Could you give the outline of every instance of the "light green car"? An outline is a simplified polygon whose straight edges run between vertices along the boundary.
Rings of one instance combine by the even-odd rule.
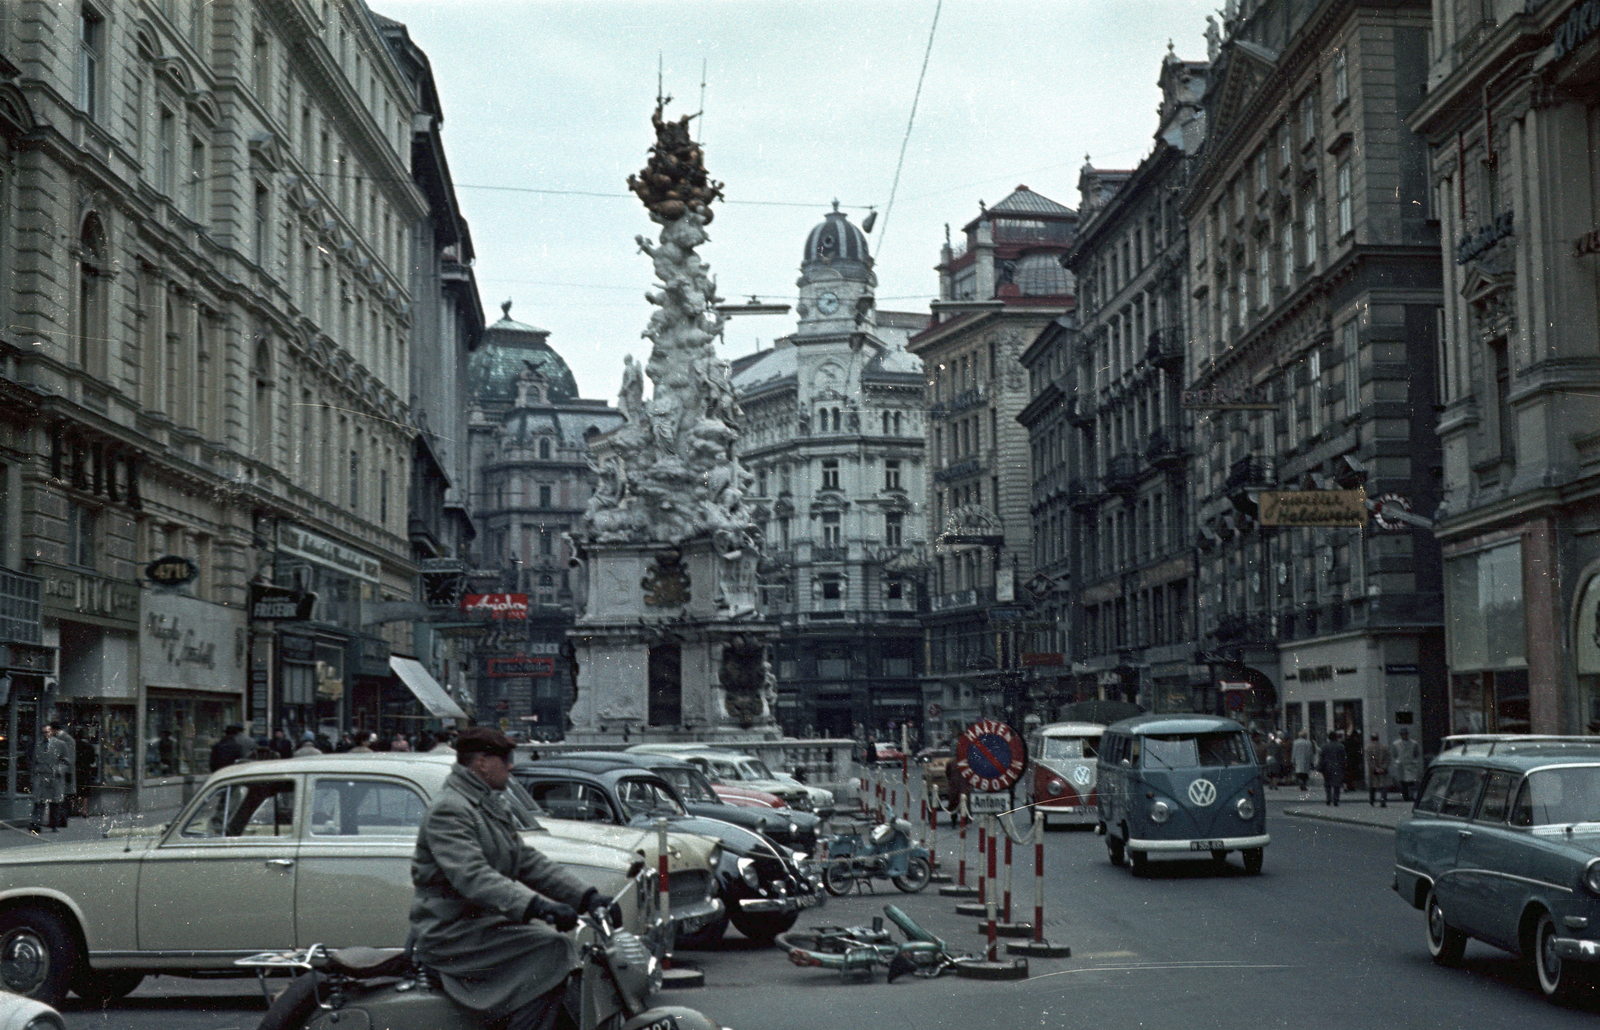
[[[234,974],[238,957],[311,945],[401,947],[406,942],[412,890],[408,869],[420,821],[429,801],[444,786],[454,755],[373,753],[332,755],[241,763],[213,775],[174,821],[146,835],[13,849],[0,853],[0,987],[58,1006],[68,988],[87,1000],[104,1001],[127,994],[148,974]],[[644,937],[656,937],[657,835],[652,831],[544,818],[524,792],[511,805],[527,824],[524,839],[586,883],[617,897],[624,910],[623,926]],[[717,844],[695,834],[670,834],[668,840],[671,920],[684,934],[722,917],[716,891]]]

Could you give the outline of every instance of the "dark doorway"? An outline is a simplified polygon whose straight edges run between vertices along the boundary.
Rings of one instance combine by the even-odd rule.
[[[648,676],[648,718],[650,726],[676,726],[682,723],[682,703],[681,648],[675,644],[663,644],[651,648],[649,653]]]

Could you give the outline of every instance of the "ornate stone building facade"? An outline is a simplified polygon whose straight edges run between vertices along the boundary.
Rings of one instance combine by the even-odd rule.
[[[577,526],[595,489],[588,441],[622,424],[621,415],[605,401],[580,398],[570,369],[548,342],[548,331],[511,319],[509,301],[502,305],[503,318],[486,328],[479,347],[469,358],[467,443],[469,513],[477,532],[468,582],[471,594],[512,594],[521,598],[516,607],[498,608],[472,650],[472,679],[479,720],[534,734],[561,731],[575,691],[565,643],[580,603],[574,592],[570,534]]]
[[[1207,83],[1205,62],[1184,62],[1169,52],[1159,72],[1162,101],[1154,151],[1129,173],[1085,167],[1080,178],[1079,235],[1065,263],[1078,282],[1077,332],[1052,326],[1025,356],[1040,391],[1024,414],[1035,421],[1030,433],[1035,472],[1035,551],[1060,572],[1048,584],[1071,598],[1058,620],[1072,629],[1070,698],[1136,701],[1152,711],[1211,710],[1207,669],[1195,664],[1193,540],[1189,517],[1192,446],[1179,401],[1185,382],[1187,229],[1178,204],[1206,124],[1199,104]]]
[[[765,613],[780,626],[775,643],[779,722],[790,735],[848,736],[857,725],[880,731],[890,723],[916,722],[920,714],[921,628],[916,618],[926,540],[923,379],[921,361],[904,349],[904,338],[927,317],[877,311],[872,295],[876,281],[865,235],[837,209],[808,234],[800,268],[797,329],[767,349],[733,361],[734,385],[746,419],[738,453],[755,478],[753,494],[764,541],[762,588]]]
[[[1430,216],[1424,143],[1403,122],[1425,86],[1428,7],[1420,2],[1266,0],[1233,6],[1220,36],[1214,31],[1205,107],[1208,135],[1182,210],[1189,223],[1191,297],[1187,375],[1195,393],[1193,482],[1199,542],[1197,612],[1205,653],[1219,680],[1250,685],[1242,701],[1265,715],[1280,705],[1285,730],[1378,732],[1388,739],[1406,722],[1437,737],[1444,677],[1439,549],[1427,519],[1406,519],[1407,511],[1430,513],[1438,502],[1439,445],[1434,430],[1436,324],[1441,299],[1437,225]],[[1342,489],[1362,489],[1391,514],[1381,520],[1356,517],[1359,529],[1262,525],[1261,492]]]
[[[0,788],[8,808],[25,810],[32,786],[29,759],[39,722],[54,715],[72,723],[80,746],[79,783],[95,807],[170,806],[207,775],[206,752],[227,723],[337,730],[355,723],[393,680],[388,655],[412,646],[408,622],[372,622],[373,605],[413,600],[416,569],[407,535],[407,497],[415,434],[407,409],[413,330],[408,273],[411,230],[430,213],[410,174],[414,96],[362,2],[74,3],[0,6],[0,255],[0,388],[5,392],[0,552],[9,692],[0,702],[5,739]],[[246,609],[252,584],[317,593],[309,621],[250,620]],[[192,581],[151,581],[148,564],[167,555],[192,562]]]
[[[999,714],[1018,703],[1020,652],[1027,636],[1006,623],[1027,621],[1018,587],[1033,576],[1032,480],[1026,431],[1016,418],[1029,400],[1028,372],[1019,358],[1047,325],[1074,309],[1073,282],[1059,262],[1072,243],[1079,216],[1072,210],[1022,186],[966,224],[961,245],[945,244],[941,252],[939,299],[933,302],[935,322],[911,339],[907,349],[922,359],[929,418],[925,436],[929,469],[927,504],[930,540],[929,609],[924,615],[928,666],[924,677],[925,737],[944,736],[985,713]]]
[[[1596,349],[1600,207],[1592,171],[1600,143],[1594,86],[1600,81],[1600,42],[1594,4],[1573,0],[1475,3],[1449,0],[1434,5],[1428,95],[1409,121],[1432,145],[1430,209],[1444,239],[1444,308],[1436,371],[1443,473],[1437,532],[1444,549],[1449,732],[1593,733],[1600,715],[1600,557],[1594,504],[1600,485],[1600,356]]]

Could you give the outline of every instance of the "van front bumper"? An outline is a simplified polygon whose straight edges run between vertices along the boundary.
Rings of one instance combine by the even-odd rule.
[[[1251,836],[1240,837],[1197,839],[1179,839],[1157,840],[1129,839],[1126,844],[1127,850],[1151,853],[1158,852],[1207,852],[1215,850],[1231,851],[1262,848],[1268,845],[1271,839],[1269,833]]]

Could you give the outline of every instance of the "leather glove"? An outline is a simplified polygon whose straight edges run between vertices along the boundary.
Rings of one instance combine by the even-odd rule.
[[[558,931],[565,932],[574,929],[578,921],[578,912],[564,903],[554,902],[536,895],[530,902],[524,914],[524,922],[530,922],[537,919],[541,919],[553,925]]]
[[[581,908],[597,917],[608,912],[613,904],[613,898],[607,895],[602,894],[595,888],[591,887],[585,893],[580,903]]]

